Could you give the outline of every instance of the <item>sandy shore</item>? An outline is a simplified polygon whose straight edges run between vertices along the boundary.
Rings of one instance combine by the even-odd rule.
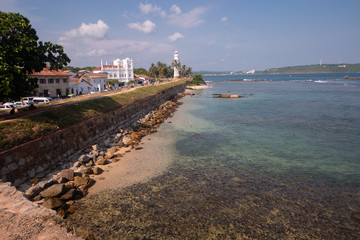
[[[114,189],[118,189],[138,183],[143,182],[164,172],[171,163],[172,161],[169,149],[170,145],[175,141],[170,138],[162,136],[169,130],[165,130],[163,126],[165,124],[171,124],[169,123],[163,123],[158,130],[159,132],[143,137],[139,146],[143,149],[137,150],[129,148],[122,148],[123,157],[119,158],[111,164],[100,166],[104,171],[103,173],[92,177],[96,182],[89,190],[89,196],[96,194],[104,190]],[[132,150],[129,152],[125,151]]]
[[[199,86],[193,86],[187,87],[187,90],[198,90],[207,88],[211,88],[213,86],[209,85],[201,85]]]

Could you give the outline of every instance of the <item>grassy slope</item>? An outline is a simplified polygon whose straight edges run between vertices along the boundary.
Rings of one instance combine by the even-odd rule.
[[[35,139],[57,130],[76,123],[82,120],[106,113],[114,110],[122,106],[126,106],[139,99],[147,97],[161,92],[172,87],[185,83],[185,80],[179,80],[179,81],[167,83],[162,85],[158,85],[143,87],[131,91],[89,100],[60,106],[53,108],[49,107],[49,110],[45,111],[25,117],[16,119],[12,121],[6,121],[0,122],[0,152],[21,144]]]

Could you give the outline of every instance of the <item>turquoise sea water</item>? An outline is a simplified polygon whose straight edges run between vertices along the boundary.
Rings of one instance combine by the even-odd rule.
[[[360,187],[360,80],[327,80],[331,79],[340,79],[341,74],[299,74],[289,77],[289,75],[245,76],[254,79],[272,79],[268,82],[225,82],[230,79],[237,79],[239,76],[217,76],[205,77],[205,81],[211,81],[214,87],[204,90],[194,97],[184,101],[189,105],[197,105],[196,109],[185,112],[196,117],[198,122],[192,124],[192,133],[200,135],[192,142],[187,139],[178,143],[178,149],[185,154],[201,154],[201,148],[206,148],[204,155],[213,156],[221,155],[236,160],[237,164],[260,171],[302,181],[309,181],[338,186]],[[244,95],[245,98],[233,100],[212,98],[212,94],[217,93],[229,93]],[[206,124],[210,125],[204,128]]]
[[[70,223],[79,224],[98,239],[301,239],[360,239],[360,222],[356,217],[360,210],[360,80],[343,80],[344,74],[301,74],[287,75],[205,76],[205,80],[212,84],[212,88],[197,91],[195,96],[183,98],[183,104],[169,123],[163,124],[162,136],[176,138],[173,154],[173,163],[165,173],[147,182],[124,189],[105,192],[88,200],[86,208],[70,217]],[[228,99],[212,98],[213,93],[230,93],[246,96],[239,99]],[[265,79],[271,81],[261,82],[230,82],[237,79]],[[346,74],[352,77],[360,77],[360,74]]]

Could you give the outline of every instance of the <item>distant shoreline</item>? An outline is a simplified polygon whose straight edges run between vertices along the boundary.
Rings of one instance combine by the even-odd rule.
[[[226,73],[228,74],[223,73],[215,74],[201,74],[204,76],[225,76],[234,75],[232,76],[243,75],[249,76],[256,75],[274,75],[291,74],[344,74],[344,75],[352,73],[360,73],[360,71],[358,72],[291,72],[277,73],[273,73],[257,72],[254,74],[248,74],[244,73],[234,74]]]

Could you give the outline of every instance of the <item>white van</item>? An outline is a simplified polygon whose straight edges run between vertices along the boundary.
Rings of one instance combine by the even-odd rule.
[[[33,103],[35,104],[44,103],[48,103],[52,101],[53,101],[53,99],[49,97],[34,97],[32,100]]]
[[[33,100],[34,97],[24,97],[20,99],[22,100],[21,101],[26,103],[29,102],[29,103],[34,101]]]

